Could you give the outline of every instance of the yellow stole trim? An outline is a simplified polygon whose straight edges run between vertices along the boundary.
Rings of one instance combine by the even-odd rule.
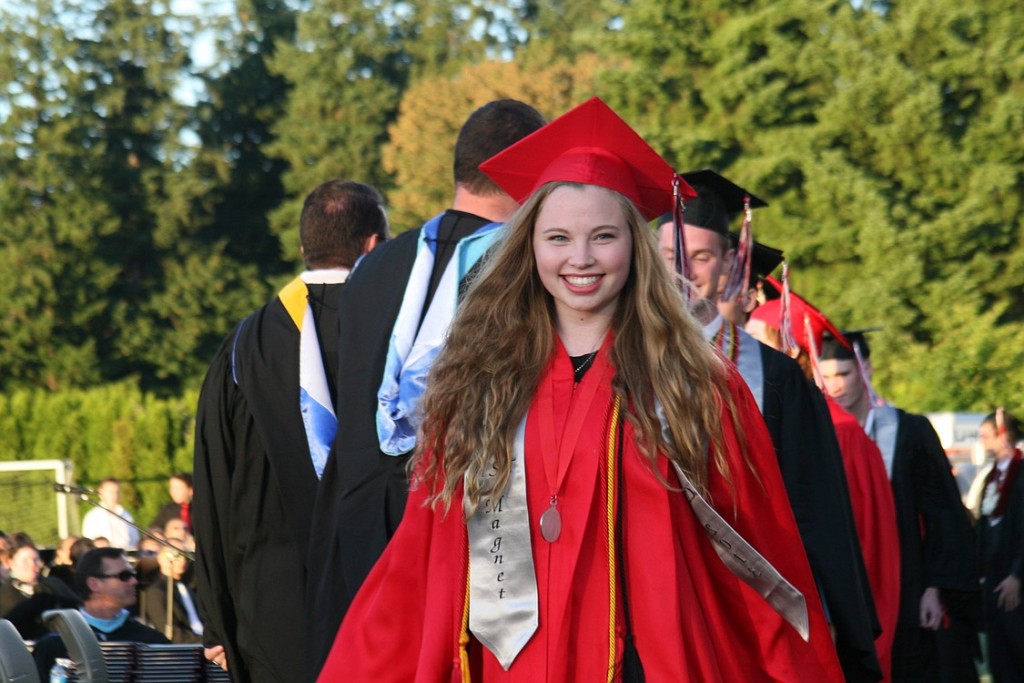
[[[296,277],[279,292],[278,297],[298,330],[301,332],[303,319],[307,308],[308,288],[306,284],[300,277]]]

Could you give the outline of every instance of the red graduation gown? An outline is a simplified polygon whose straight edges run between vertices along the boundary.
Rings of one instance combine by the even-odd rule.
[[[807,644],[763,599],[729,572],[717,555],[681,493],[667,489],[653,473],[635,445],[631,426],[623,420],[623,555],[635,642],[649,683],[795,681],[842,681],[840,668],[766,429],[741,378],[733,371],[730,386],[749,446],[747,452],[756,476],[745,463],[728,415],[722,417],[732,487],[713,468],[709,484],[711,498],[725,518],[807,597],[812,637]],[[605,494],[606,438],[613,399],[607,343],[574,391],[572,363],[559,343],[528,414],[525,442],[528,504],[539,601],[539,627],[506,673],[491,653],[474,640],[469,644],[472,681],[530,682],[545,681],[592,683],[607,680],[609,616],[608,565]],[[447,514],[424,506],[425,490],[414,490],[400,527],[354,601],[340,629],[319,681],[430,682],[461,681],[459,638],[466,592],[467,534],[461,511],[461,491]],[[548,507],[557,473],[563,471],[557,493],[563,531],[553,544],[542,539],[539,514]],[[675,481],[666,458],[660,456],[657,466],[663,481]],[[616,617],[620,654],[623,623],[620,589]]]
[[[825,396],[842,454],[855,522],[878,618],[882,631],[875,641],[876,650],[884,673],[883,683],[891,679],[892,649],[899,612],[900,574],[899,538],[892,490],[880,451],[853,416],[842,408],[833,398]]]

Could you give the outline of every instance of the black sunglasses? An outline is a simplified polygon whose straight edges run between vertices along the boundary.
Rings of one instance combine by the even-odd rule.
[[[123,582],[127,582],[132,579],[137,578],[137,574],[131,570],[124,570],[115,574],[103,574],[97,575],[97,578],[104,578],[102,579],[115,578]]]

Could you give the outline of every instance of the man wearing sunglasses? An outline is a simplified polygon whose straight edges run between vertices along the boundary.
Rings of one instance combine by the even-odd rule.
[[[170,642],[163,634],[133,619],[128,609],[136,604],[138,580],[135,571],[120,548],[94,548],[83,555],[76,566],[75,588],[83,602],[80,611],[99,641],[115,641],[166,644]],[[33,653],[41,680],[48,680],[48,673],[56,658],[67,657],[67,650],[63,642],[57,634],[50,634],[37,641]]]

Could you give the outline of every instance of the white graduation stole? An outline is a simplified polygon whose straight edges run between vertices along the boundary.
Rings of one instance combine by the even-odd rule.
[[[299,371],[299,405],[309,448],[309,452],[316,476],[320,479],[337,432],[337,420],[329,390],[313,314],[308,299],[308,284],[330,284],[343,283],[350,272],[346,269],[306,271],[283,288],[278,296],[300,334]]]

